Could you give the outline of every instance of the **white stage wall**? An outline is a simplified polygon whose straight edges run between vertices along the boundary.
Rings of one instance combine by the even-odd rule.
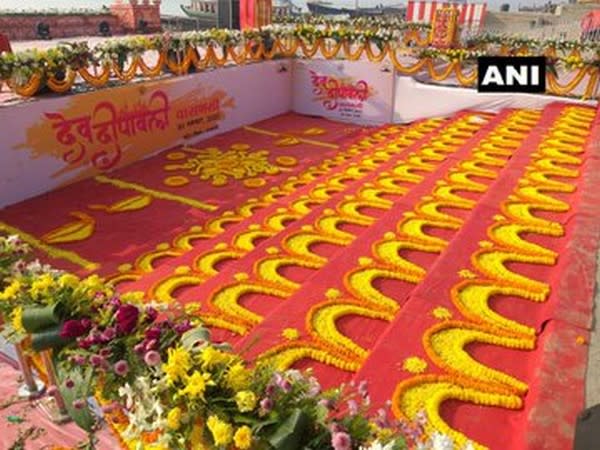
[[[0,207],[28,198],[74,181],[118,168],[161,151],[181,144],[197,142],[202,139],[287,112],[291,110],[292,70],[291,61],[271,61],[262,63],[221,69],[197,74],[123,86],[70,96],[44,97],[14,106],[0,108]]]
[[[393,91],[394,77],[393,72],[386,63],[379,64],[366,61],[306,60],[295,60],[293,75],[293,110],[298,113],[325,117],[333,120],[349,122],[367,125],[377,125],[391,122],[393,113]]]
[[[474,89],[469,89],[450,86],[432,85],[420,83],[408,76],[396,76],[395,84],[393,123],[406,123],[425,118],[448,116],[464,109],[473,109],[490,112],[496,112],[504,108],[542,108],[548,104],[558,101],[566,101],[575,103],[595,105],[595,102],[575,100],[564,97],[530,94],[479,93]]]
[[[370,125],[411,122],[419,119],[451,115],[463,109],[498,111],[504,108],[541,108],[554,101],[584,102],[558,97],[524,94],[480,94],[472,89],[422,84],[409,77],[395,75],[389,64],[364,61],[280,60],[221,69],[212,71],[67,96],[44,97],[14,106],[0,108],[0,207],[43,193],[66,184],[123,166],[178,145],[195,143],[203,139],[293,110],[298,113],[325,117],[334,120]]]

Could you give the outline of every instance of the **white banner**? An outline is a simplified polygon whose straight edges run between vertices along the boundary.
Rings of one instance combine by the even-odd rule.
[[[389,123],[392,119],[393,111],[393,96],[394,74],[388,62],[379,64],[363,61],[294,60],[293,99],[293,110],[298,113],[325,117],[334,120],[370,125]]]
[[[292,73],[290,61],[269,61],[156,81],[134,84],[77,95],[46,98],[0,109],[0,207],[14,203],[72,182],[122,167],[161,151],[183,144],[193,144],[203,139],[290,111],[291,106]]]

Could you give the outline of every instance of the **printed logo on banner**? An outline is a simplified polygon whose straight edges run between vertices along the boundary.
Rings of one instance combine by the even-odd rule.
[[[323,107],[330,111],[339,111],[341,116],[358,118],[362,117],[363,103],[375,94],[374,90],[366,81],[362,80],[355,81],[352,77],[339,78],[329,75],[323,75],[309,69],[313,90],[314,100],[322,103]]]
[[[546,62],[545,57],[478,57],[478,92],[532,93],[544,93],[546,89]]]
[[[181,138],[187,138],[216,129],[225,117],[225,110],[235,106],[235,101],[222,90],[205,89],[200,86],[190,94],[172,98],[168,90],[133,87],[123,88],[110,100],[105,100],[106,94],[76,97],[64,110],[43,112],[44,119],[27,130],[25,143],[17,145],[15,149],[26,149],[32,152],[32,157],[49,156],[62,160],[65,164],[53,177],[78,169],[84,169],[77,178],[84,178],[91,174],[109,170],[137,160],[143,156],[160,148],[171,146]]]

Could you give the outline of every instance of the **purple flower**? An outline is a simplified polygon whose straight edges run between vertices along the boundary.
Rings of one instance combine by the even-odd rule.
[[[347,403],[348,408],[350,415],[356,415],[358,412],[358,405],[356,401],[354,400],[349,400]]]
[[[262,411],[263,412],[269,412],[273,407],[273,401],[269,398],[265,398],[260,401],[260,407]]]
[[[159,353],[155,351],[151,350],[152,351],[148,351],[144,356],[144,359],[145,363],[149,366],[157,366],[161,364],[161,358]]]
[[[68,320],[64,322],[60,332],[60,336],[67,339],[76,338],[81,336],[88,332],[90,323],[89,319],[85,322],[82,320]]]
[[[350,437],[347,433],[343,432],[337,432],[332,435],[331,444],[334,450],[351,450],[352,446],[352,442]]]
[[[74,381],[70,379],[67,379],[65,382],[65,387],[68,389],[72,389],[75,385]]]
[[[189,320],[186,320],[182,322],[177,324],[176,324],[174,328],[175,330],[178,334],[182,334],[189,330],[193,328]]]
[[[275,391],[275,385],[271,384],[268,384],[265,389],[265,395],[268,397],[270,397],[274,395]]]
[[[368,384],[366,380],[364,380],[360,382],[358,386],[358,390],[359,394],[363,397],[366,397],[368,394]]]
[[[110,299],[109,304],[110,305],[116,308],[118,308],[121,306],[121,302],[119,297],[114,297]]]
[[[114,364],[114,372],[119,376],[124,377],[129,371],[129,367],[127,361],[123,360],[121,360]]]
[[[151,323],[155,321],[158,316],[158,312],[155,308],[149,307],[147,307],[145,311],[146,317],[146,321],[150,322]]]
[[[120,333],[125,334],[130,334],[136,327],[139,315],[139,311],[138,308],[132,305],[125,304],[120,306],[119,307],[115,315],[117,323],[117,329]]]
[[[156,326],[154,326],[150,328],[145,332],[145,337],[147,340],[158,339],[159,339],[161,335],[161,331],[160,327]]]
[[[387,428],[389,427],[389,423],[387,417],[387,413],[385,409],[381,408],[377,411],[377,418],[374,422],[381,428]]]

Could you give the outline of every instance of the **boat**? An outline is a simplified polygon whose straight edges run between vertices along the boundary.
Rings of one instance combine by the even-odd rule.
[[[180,5],[183,12],[189,17],[198,21],[201,26],[207,24],[203,27],[212,27],[216,25],[218,8],[217,4],[218,0],[191,0],[190,5]],[[273,5],[273,16],[278,17],[293,16],[301,14],[301,9],[295,5],[289,0],[284,0]]]
[[[365,8],[359,8],[357,3],[355,8],[334,7],[332,2],[320,0],[307,1],[307,6],[312,15],[333,15],[340,16],[344,15],[352,17],[390,15],[400,15],[404,13],[406,9],[405,7],[400,5],[396,6],[386,6],[382,4],[375,7]]]

